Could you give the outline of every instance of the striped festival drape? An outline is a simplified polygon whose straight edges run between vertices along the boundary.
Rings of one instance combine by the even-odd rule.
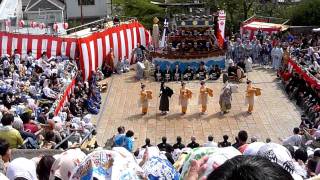
[[[96,70],[101,67],[103,62],[107,57],[110,53],[110,50],[113,49],[114,56],[114,60],[113,64],[116,65],[119,60],[126,56],[132,62],[133,51],[135,47],[136,48],[138,43],[146,47],[151,41],[151,36],[150,32],[143,27],[138,21],[133,21],[128,24],[124,24],[107,29],[101,32],[95,33],[87,37],[78,39],[80,52],[80,64],[84,80],[86,80],[91,77],[91,72]]]
[[[56,37],[45,35],[38,35],[16,34],[4,32],[0,32],[0,44],[1,56],[6,55],[4,54],[12,55],[14,50],[17,49],[19,54],[25,57],[27,53],[27,51],[32,50],[33,56],[40,59],[42,52],[46,51],[48,57],[54,56],[59,54],[69,56],[74,59],[76,55],[77,47],[77,39],[73,38],[66,38]]]

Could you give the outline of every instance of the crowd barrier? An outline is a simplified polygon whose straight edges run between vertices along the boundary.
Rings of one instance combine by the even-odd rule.
[[[311,86],[313,85],[314,86],[320,86],[320,80],[319,80],[311,74],[309,72],[307,69],[304,69],[293,60],[291,59],[289,59],[288,62],[288,67],[290,72],[292,72],[293,69],[296,73],[297,73],[302,76],[305,81]]]

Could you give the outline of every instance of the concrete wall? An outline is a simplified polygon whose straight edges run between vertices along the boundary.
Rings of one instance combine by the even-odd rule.
[[[84,18],[89,17],[87,18],[96,17],[103,17],[108,15],[111,14],[111,10],[110,5],[111,5],[110,1],[112,0],[95,0],[95,5],[83,5],[83,14]],[[67,19],[79,19],[81,16],[81,7],[78,3],[78,0],[67,0],[65,1],[66,7],[66,15]]]

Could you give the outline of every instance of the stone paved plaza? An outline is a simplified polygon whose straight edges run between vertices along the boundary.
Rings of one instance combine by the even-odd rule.
[[[221,88],[223,84],[221,78],[217,81],[207,81],[207,86],[214,90],[214,97],[209,99],[208,111],[206,115],[200,116],[199,114],[200,108],[198,104],[198,98],[200,85],[198,80],[187,83],[187,88],[193,91],[193,96],[190,101],[187,114],[182,116],[180,112],[180,108],[178,104],[178,96],[180,83],[174,82],[166,84],[173,89],[175,93],[171,99],[170,104],[170,113],[165,116],[161,116],[158,109],[159,103],[159,83],[153,81],[152,79],[143,81],[147,86],[146,90],[153,90],[153,98],[150,103],[149,113],[144,116],[140,115],[141,111],[137,104],[140,90],[140,83],[134,80],[134,72],[120,75],[115,75],[107,80],[109,84],[109,91],[103,95],[104,101],[100,113],[96,118],[98,133],[98,141],[100,145],[104,144],[108,138],[112,137],[116,132],[118,126],[125,126],[126,130],[130,129],[134,131],[136,140],[135,145],[136,148],[142,146],[146,137],[150,138],[153,145],[160,143],[162,136],[167,136],[169,143],[175,143],[176,136],[181,136],[185,144],[190,143],[190,136],[194,135],[199,143],[202,144],[206,141],[208,135],[213,135],[216,142],[221,141],[224,134],[229,135],[229,139],[232,143],[239,130],[245,130],[249,132],[249,137],[256,136],[259,140],[264,141],[268,137],[277,143],[279,138],[283,138],[291,134],[293,127],[299,126],[300,120],[300,115],[299,108],[290,101],[282,89],[278,79],[273,71],[257,67],[254,71],[249,73],[249,79],[253,80],[254,86],[262,88],[262,95],[256,99],[254,112],[251,116],[246,113],[247,108],[244,103],[246,83],[239,84],[239,92],[233,94],[232,108],[229,114],[221,116],[219,112],[220,110],[218,101]]]

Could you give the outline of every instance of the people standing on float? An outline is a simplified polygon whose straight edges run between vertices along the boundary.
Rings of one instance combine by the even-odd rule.
[[[143,84],[141,84],[140,100],[138,101],[140,101],[139,104],[140,105],[142,109],[142,113],[143,115],[147,114],[148,110],[149,100],[153,99],[152,98],[152,91],[148,90],[145,90],[145,87],[147,87]]]
[[[192,96],[192,92],[184,86],[186,86],[186,83],[185,82],[181,82],[181,86],[179,98],[179,105],[181,105],[181,110],[182,114],[186,114],[189,98],[190,100]]]
[[[200,106],[201,104],[201,114],[203,115],[207,111],[208,97],[208,96],[213,97],[213,90],[209,88],[206,87],[205,82],[206,81],[201,81],[200,84],[201,85],[200,90],[199,98],[198,102]]]
[[[165,82],[161,82],[160,93],[160,103],[159,110],[161,111],[161,115],[166,115],[169,110],[169,99],[173,94],[173,90],[165,85]]]

